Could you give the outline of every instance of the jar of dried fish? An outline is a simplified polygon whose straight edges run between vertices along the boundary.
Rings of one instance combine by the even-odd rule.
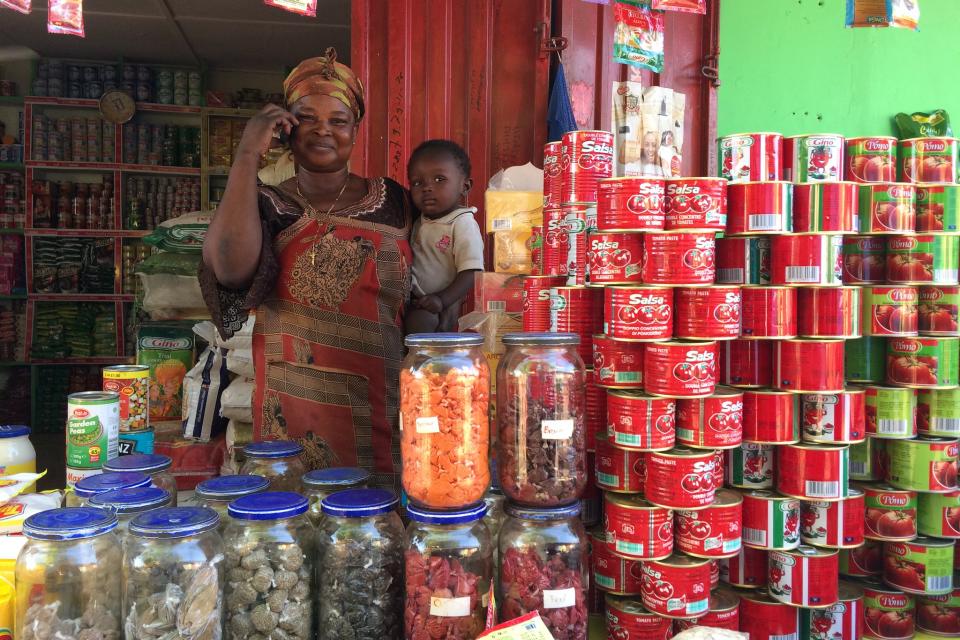
[[[300,457],[304,449],[299,443],[291,441],[263,441],[249,444],[244,447],[244,452],[246,459],[240,471],[241,474],[260,475],[270,480],[270,491],[283,491],[298,492],[302,490],[301,480],[306,468]]]
[[[30,516],[24,523],[23,534],[28,539],[18,557],[15,571],[16,597],[15,635],[20,640],[35,640],[59,638],[100,638],[114,640],[121,638],[121,586],[116,573],[122,562],[121,546],[114,532],[117,526],[117,515],[100,509],[84,507],[55,509]]]
[[[157,454],[135,454],[115,458],[104,463],[103,468],[105,472],[132,471],[143,473],[151,478],[153,485],[169,492],[172,502],[172,506],[177,506],[177,488],[175,479],[171,473],[172,459],[168,456]]]
[[[222,533],[228,521],[227,509],[230,502],[244,496],[266,491],[269,487],[269,481],[261,476],[253,475],[228,475],[209,479],[198,484],[195,490],[195,497],[199,505],[214,509],[221,517],[220,529]]]
[[[323,469],[307,472],[302,478],[303,494],[307,496],[310,504],[308,515],[314,525],[320,527],[323,516],[320,504],[323,499],[335,492],[348,489],[365,487],[370,477],[370,472],[364,469],[349,467],[332,467]]]
[[[356,640],[399,640],[402,635],[403,613],[403,591],[404,529],[396,508],[399,500],[388,490],[362,488],[339,491],[323,499],[321,506],[325,517],[318,533],[318,619],[319,635],[322,640],[340,640],[347,637]]]
[[[108,510],[116,514],[119,522],[116,532],[122,542],[126,537],[129,522],[140,514],[170,506],[171,502],[170,494],[166,491],[157,487],[150,486],[128,489],[118,489],[95,496],[90,499],[90,506]]]
[[[117,489],[133,488],[149,486],[151,482],[149,477],[139,472],[106,472],[83,478],[76,483],[72,492],[67,493],[65,500],[65,507],[77,507],[88,506],[89,500],[94,496]]]
[[[224,532],[226,580],[224,595],[226,611],[226,640],[245,640],[255,637],[306,640],[313,637],[313,563],[315,529],[306,517],[308,502],[306,498],[291,492],[265,492],[238,498],[228,506],[229,522]]]
[[[222,600],[224,547],[218,529],[220,517],[214,510],[203,507],[174,507],[160,509],[138,515],[129,524],[123,571],[123,620],[126,637],[141,640],[185,640],[222,638],[223,622],[223,604]]]

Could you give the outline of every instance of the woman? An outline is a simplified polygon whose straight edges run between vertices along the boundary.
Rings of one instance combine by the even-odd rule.
[[[293,439],[305,445],[308,467],[359,466],[372,470],[376,484],[393,485],[399,453],[397,433],[399,368],[402,356],[401,313],[409,294],[411,206],[407,192],[388,178],[367,179],[351,174],[348,165],[364,110],[363,87],[351,69],[336,62],[336,52],[329,48],[325,56],[302,61],[284,81],[286,109],[270,104],[247,123],[232,166],[225,193],[205,239],[200,280],[213,319],[225,336],[239,329],[250,309],[257,308],[253,339],[256,385],[253,407],[254,439]],[[277,134],[288,139],[298,173],[273,188],[257,183],[259,158],[271,147]]]
[[[657,132],[651,130],[645,132],[642,139],[642,147],[641,168],[640,175],[661,177],[664,176],[663,170],[660,165],[658,153],[659,149],[659,138]]]

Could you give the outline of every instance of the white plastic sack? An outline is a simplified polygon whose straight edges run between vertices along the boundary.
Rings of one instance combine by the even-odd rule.
[[[245,349],[235,349],[227,351],[226,361],[228,370],[232,373],[236,374],[244,378],[254,378],[255,374],[252,353],[252,349],[249,348]]]
[[[211,322],[205,321],[194,326],[193,331],[209,345],[199,357],[197,363],[187,374],[184,380],[184,387],[182,417],[183,434],[186,439],[197,440],[207,442],[226,428],[226,421],[220,414],[221,395],[229,380],[223,349],[216,346],[216,328]]]
[[[243,349],[250,350],[252,347],[252,337],[255,320],[255,315],[251,312],[247,319],[238,331],[233,334],[230,338],[223,340],[218,337],[219,345],[224,348],[230,350],[238,350]]]
[[[229,420],[235,420],[239,422],[253,423],[252,411],[252,401],[254,389],[253,379],[237,378],[224,391],[221,398],[221,415]]]
[[[172,309],[206,309],[197,277],[168,274],[138,274],[144,289],[143,309],[149,313],[156,311]]]

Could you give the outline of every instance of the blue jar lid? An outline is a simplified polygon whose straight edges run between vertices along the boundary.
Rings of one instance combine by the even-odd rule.
[[[484,339],[482,335],[474,333],[420,333],[408,335],[405,339],[405,346],[436,346],[443,347],[466,346],[480,346],[484,343]]]
[[[128,531],[134,536],[148,538],[182,538],[198,534],[215,529],[219,526],[220,518],[218,513],[212,509],[204,507],[170,507],[150,511],[136,516],[128,526]]]
[[[106,472],[78,480],[74,488],[75,495],[82,498],[89,498],[112,490],[130,488],[145,487],[150,485],[150,478],[141,472]]]
[[[30,436],[31,430],[27,425],[13,424],[5,424],[0,426],[0,439],[5,438],[13,438],[23,436]]]
[[[411,503],[407,507],[407,514],[411,520],[427,524],[464,524],[476,521],[482,518],[488,509],[486,503],[481,502],[463,509],[455,510],[436,510],[417,507]]]
[[[162,471],[171,467],[172,463],[172,459],[167,456],[159,454],[136,454],[134,455],[121,456],[108,461],[103,466],[103,471],[137,471],[148,474]]]
[[[568,505],[555,507],[537,508],[523,506],[512,503],[508,503],[505,508],[507,514],[514,517],[527,520],[540,521],[550,521],[561,520],[575,517],[579,515],[581,511],[581,504],[579,501]]]
[[[28,517],[23,526],[23,535],[29,538],[41,540],[66,540],[88,538],[106,533],[116,528],[118,524],[117,516],[109,511],[103,509],[86,507],[74,507],[72,508],[61,508],[45,511]]]
[[[117,489],[91,497],[89,505],[111,510],[118,514],[135,513],[158,507],[166,506],[170,500],[170,493],[165,490],[155,487],[149,486],[126,489]]]
[[[578,334],[572,333],[567,333],[531,332],[529,333],[515,333],[507,334],[502,337],[503,345],[557,346],[577,345],[581,342]]]
[[[209,479],[198,484],[195,490],[196,497],[218,500],[228,500],[263,491],[269,487],[270,483],[268,479],[261,476],[245,474],[246,475],[228,475]]]
[[[321,509],[324,514],[337,517],[368,517],[388,513],[394,510],[399,503],[399,499],[390,491],[382,489],[358,488],[339,491],[328,496],[321,501]]]
[[[254,458],[279,458],[299,455],[304,449],[302,445],[293,441],[284,441],[276,440],[274,441],[265,441],[252,443],[245,446],[244,451],[246,456]]]
[[[308,472],[302,478],[303,486],[314,488],[334,488],[344,486],[352,486],[367,482],[371,475],[369,471],[363,469],[351,467],[332,467]]]
[[[308,500],[299,494],[291,492],[265,492],[244,496],[236,499],[228,505],[228,514],[233,518],[245,520],[276,520],[294,517],[305,513],[308,509]]]

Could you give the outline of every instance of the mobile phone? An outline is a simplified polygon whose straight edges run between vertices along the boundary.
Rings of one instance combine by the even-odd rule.
[[[291,129],[289,135],[283,127],[279,129],[278,139],[281,144],[285,146],[289,144],[290,139],[294,133],[295,127]]]

